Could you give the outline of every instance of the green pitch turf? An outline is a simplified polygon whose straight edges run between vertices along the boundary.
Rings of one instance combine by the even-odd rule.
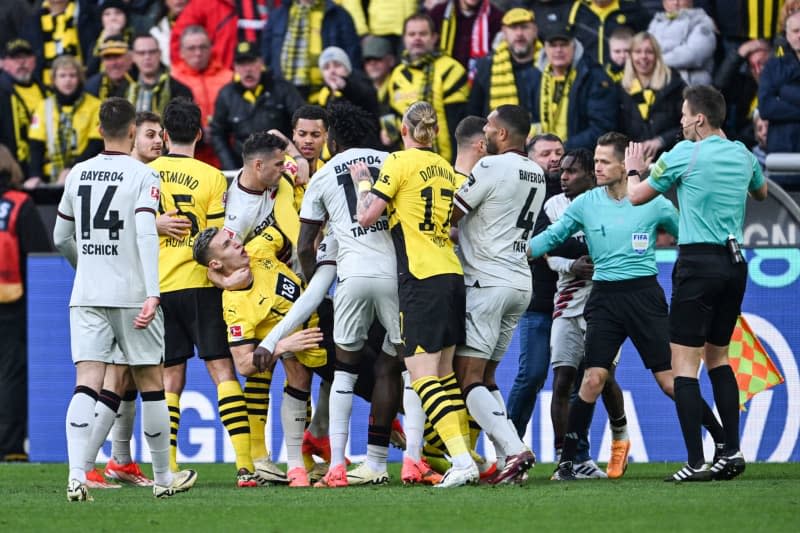
[[[746,472],[734,481],[697,484],[663,483],[663,477],[677,470],[680,464],[631,464],[623,480],[597,480],[566,483],[548,481],[553,465],[537,465],[526,485],[501,487],[480,486],[446,490],[400,485],[398,464],[391,465],[392,483],[383,487],[354,487],[343,489],[234,488],[234,465],[216,464],[195,465],[200,477],[193,490],[166,500],[155,500],[150,489],[130,487],[113,490],[92,490],[94,503],[68,503],[65,495],[67,468],[64,464],[0,464],[0,532],[37,531],[80,531],[84,533],[145,531],[149,533],[189,531],[252,532],[339,532],[360,531],[384,533],[397,531],[458,533],[463,531],[508,532],[568,531],[578,533],[595,531],[648,533],[652,531],[751,532],[800,531],[800,464],[748,464]]]

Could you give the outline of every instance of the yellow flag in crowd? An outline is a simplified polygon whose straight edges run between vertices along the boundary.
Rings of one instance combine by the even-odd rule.
[[[729,348],[729,358],[730,364],[736,376],[739,390],[739,397],[740,409],[745,410],[745,403],[756,394],[780,384],[784,382],[784,378],[773,362],[745,319],[740,315],[733,333]]]

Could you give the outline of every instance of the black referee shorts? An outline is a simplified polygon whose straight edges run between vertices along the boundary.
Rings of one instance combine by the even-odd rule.
[[[466,301],[464,279],[461,274],[443,274],[420,280],[407,274],[399,276],[398,284],[401,336],[403,343],[403,356],[407,357],[420,353],[435,353],[446,347],[465,343],[465,325]]]
[[[680,245],[678,259],[674,266],[672,276],[673,285],[670,312],[670,339],[673,343],[693,347],[702,347],[706,342],[718,346],[728,346],[738,317],[740,313],[747,282],[748,268],[746,263],[733,264],[726,246],[703,244]]]
[[[654,373],[671,369],[671,355],[668,333],[668,310],[663,290],[653,275],[629,280],[607,282],[595,281],[585,307],[584,314],[586,321],[585,350],[587,367],[599,367],[610,369],[623,342],[629,337],[638,351],[645,366]]]
[[[222,312],[222,291],[214,287],[185,289],[161,294],[161,306],[164,312],[165,332],[165,367],[175,366],[184,363],[194,355],[195,345],[200,358],[206,360],[231,358],[227,340],[227,329]]]

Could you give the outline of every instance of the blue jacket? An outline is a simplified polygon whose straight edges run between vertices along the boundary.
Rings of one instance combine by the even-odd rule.
[[[332,46],[337,46],[343,49],[349,57],[354,68],[359,68],[361,64],[361,51],[360,42],[352,19],[347,11],[330,0],[326,0],[325,9],[322,25],[322,49]],[[281,66],[281,54],[288,26],[289,11],[293,0],[286,0],[277,11],[271,13],[263,34],[261,49],[261,53],[265,63],[276,76],[283,77]]]
[[[767,141],[767,152],[800,152],[800,61],[795,53],[789,51],[784,56],[771,58],[764,67],[759,80],[758,107],[761,118],[769,121],[769,125]]]
[[[617,130],[618,102],[618,89],[605,73],[604,68],[585,55],[581,56],[576,51],[576,77],[569,94],[569,106],[567,116],[567,127],[568,137],[564,145],[567,150],[583,148],[593,151],[597,140],[604,133]],[[540,105],[540,91],[536,89],[533,116],[538,119]]]

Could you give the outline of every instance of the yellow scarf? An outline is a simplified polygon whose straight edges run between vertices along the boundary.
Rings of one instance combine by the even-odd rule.
[[[489,92],[489,109],[492,110],[501,105],[518,105],[519,101],[513,69],[513,65],[509,48],[507,42],[504,41],[499,44],[492,57],[491,72]]]
[[[572,67],[566,77],[553,75],[552,68],[549,64],[543,72],[540,90],[540,109],[541,131],[545,133],[552,133],[560,137],[563,141],[567,141],[567,125],[569,101],[569,94],[576,77],[576,70]]]
[[[49,1],[45,0],[42,4],[40,14],[40,24],[43,40],[43,55],[44,59],[43,80],[44,84],[48,86],[52,83],[50,66],[55,58],[63,54],[70,54],[82,61],[82,57],[77,26],[77,4],[75,0],[69,2],[64,12],[58,15],[51,15]]]
[[[651,107],[655,100],[655,92],[651,89],[642,87],[638,78],[634,78],[630,86],[629,94],[637,104],[638,110],[643,120],[648,120]]]

